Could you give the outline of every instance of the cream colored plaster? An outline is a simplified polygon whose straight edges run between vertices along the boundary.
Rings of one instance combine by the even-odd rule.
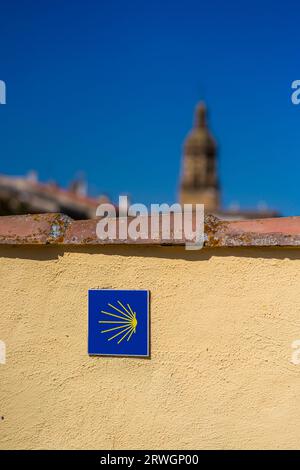
[[[222,249],[187,252],[183,248],[167,247],[110,247],[64,250],[49,246],[30,248],[1,247],[0,254],[1,308],[0,339],[6,343],[6,365],[0,364],[0,449],[104,448],[113,449],[175,449],[300,448],[300,367],[291,363],[291,342],[300,338],[300,251],[295,249]],[[94,357],[87,356],[87,292],[89,288],[146,289],[151,290],[151,359]]]

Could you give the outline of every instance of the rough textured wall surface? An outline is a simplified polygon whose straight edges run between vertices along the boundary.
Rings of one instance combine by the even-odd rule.
[[[63,448],[125,448],[179,449],[292,448],[300,448],[300,367],[291,363],[291,342],[300,337],[300,251],[296,249],[215,249],[190,252],[174,247],[108,247],[65,250],[50,246],[30,248],[2,247],[0,253],[1,303],[0,339],[7,343],[7,363],[0,366],[0,449]],[[151,290],[151,359],[88,357],[87,352],[87,292],[88,288],[147,289]]]

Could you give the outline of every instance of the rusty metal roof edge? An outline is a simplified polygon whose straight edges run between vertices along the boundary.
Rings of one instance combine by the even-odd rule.
[[[166,238],[162,238],[161,227],[157,237],[148,239],[148,232],[143,234],[143,239],[130,239],[125,240],[118,238],[114,240],[101,240],[97,237],[96,228],[99,219],[92,219],[76,221],[63,214],[42,214],[7,216],[0,217],[0,244],[5,245],[61,245],[66,246],[75,245],[140,245],[181,246],[191,241],[189,236],[184,236],[178,240],[174,235],[174,219],[171,215],[170,235]],[[211,215],[205,215],[205,222],[204,247],[269,247],[273,246],[286,247],[300,247],[300,216],[293,217],[271,218],[225,221],[218,219]],[[148,228],[151,224],[151,216],[148,216]],[[195,221],[193,216],[193,226],[195,230]],[[117,225],[121,219],[116,219]]]

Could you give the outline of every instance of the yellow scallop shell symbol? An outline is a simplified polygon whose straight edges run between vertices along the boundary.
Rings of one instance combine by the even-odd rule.
[[[105,315],[111,319],[109,320],[100,320],[99,323],[102,324],[110,324],[111,328],[101,330],[101,333],[110,333],[116,331],[118,331],[108,338],[107,341],[110,341],[116,338],[117,344],[119,344],[126,338],[128,342],[131,338],[133,333],[136,333],[136,330],[138,322],[136,316],[136,314],[128,303],[126,308],[119,300],[117,301],[119,308],[109,303],[108,302],[108,306],[114,311],[112,312],[101,310],[101,314]],[[116,320],[110,318],[112,317],[116,318]],[[113,312],[119,312],[117,314]]]

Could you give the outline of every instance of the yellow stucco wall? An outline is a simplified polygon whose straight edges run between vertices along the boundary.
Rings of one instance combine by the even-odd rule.
[[[31,448],[109,448],[198,449],[207,448],[300,448],[300,367],[291,363],[291,343],[300,337],[300,251],[295,249],[222,249],[187,252],[182,248],[168,247],[111,247],[65,250],[50,246],[32,248],[0,247],[1,316],[0,321],[0,339],[7,343],[7,363],[0,366],[0,449]],[[149,289],[151,293],[151,359],[88,357],[87,352],[87,292],[89,288]]]

